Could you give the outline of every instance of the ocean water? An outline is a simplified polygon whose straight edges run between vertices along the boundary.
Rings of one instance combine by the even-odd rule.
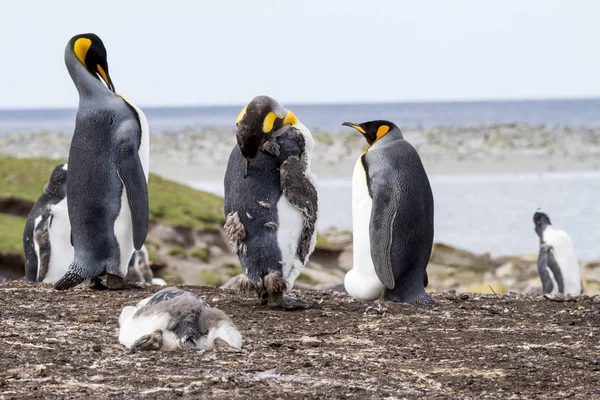
[[[347,121],[359,123],[369,120],[382,119],[391,120],[403,129],[424,128],[435,126],[460,126],[474,124],[509,123],[526,123],[539,125],[600,127],[600,99],[579,99],[577,100],[538,100],[504,101],[385,103],[377,104],[306,104],[300,105],[286,104],[285,106],[293,111],[306,126],[313,130],[342,131],[341,123]],[[213,127],[222,128],[233,128],[235,119],[243,106],[233,106],[179,107],[142,107],[150,123],[151,132],[156,133]],[[76,110],[72,109],[41,109],[39,110],[0,110],[0,134],[19,132],[49,131],[69,134],[73,132]]]
[[[555,227],[567,231],[574,241],[578,257],[582,260],[600,260],[600,209],[598,198],[600,191],[600,172],[583,173],[501,174],[479,175],[430,175],[435,204],[435,241],[449,244],[475,252],[490,252],[493,256],[529,253],[537,253],[539,246],[532,220],[533,214],[538,208],[547,213]],[[332,226],[344,229],[352,229],[351,210],[351,178],[331,179],[323,178],[318,183],[320,212],[318,225],[320,229]],[[223,195],[223,181],[197,181],[187,183],[196,188]]]

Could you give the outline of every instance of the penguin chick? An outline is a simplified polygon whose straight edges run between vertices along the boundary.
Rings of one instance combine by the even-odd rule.
[[[166,282],[160,278],[154,278],[150,265],[149,257],[147,249],[145,245],[143,245],[140,250],[136,250],[129,261],[128,271],[124,282],[133,283],[147,283],[162,286],[166,286]]]
[[[570,237],[565,231],[556,229],[552,225],[548,215],[542,212],[535,212],[533,219],[535,229],[540,241],[540,247],[538,259],[538,272],[542,282],[543,294],[557,293],[578,295],[582,293],[582,281],[579,263],[576,256],[574,246]]]
[[[310,170],[310,157],[315,142],[309,130],[301,124],[293,113],[268,96],[257,96],[241,111],[236,120],[236,145],[230,155],[224,181],[224,210],[226,218],[225,229],[233,253],[237,254],[244,273],[236,282],[240,292],[252,292],[257,294],[263,305],[288,310],[307,308],[310,304],[282,296],[291,289],[300,271],[306,264],[316,244],[316,225],[318,213],[318,200],[315,177]]]
[[[53,283],[64,275],[70,262],[69,243],[70,226],[66,209],[67,179],[67,164],[61,164],[54,168],[48,182],[44,187],[42,193],[29,213],[23,234],[23,241],[25,260],[26,279],[30,281],[46,282]]]
[[[119,342],[133,352],[143,350],[201,349],[212,350],[215,346],[216,342],[223,341],[233,348],[241,350],[242,342],[242,336],[227,315],[218,309],[210,307],[205,301],[193,293],[175,288],[166,288],[141,301],[135,306],[124,307],[119,318]]]
[[[352,297],[365,300],[376,300],[382,293],[385,300],[425,305],[435,304],[424,288],[427,284],[426,270],[433,244],[434,220],[434,205],[432,192],[427,175],[417,152],[404,138],[399,128],[391,122],[380,120],[356,124],[348,122],[342,124],[358,130],[365,138],[369,146],[358,159],[355,165],[352,182],[353,254],[353,268],[345,275],[344,286]]]

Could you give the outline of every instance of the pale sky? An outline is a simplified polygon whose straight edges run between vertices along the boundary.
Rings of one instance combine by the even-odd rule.
[[[600,97],[600,22],[600,1],[518,0],[489,1],[479,0],[400,1],[396,0],[281,0],[185,0],[151,1],[108,0],[93,2],[78,0],[3,1],[0,29],[0,108],[77,107],[77,93],[64,65],[63,54],[65,45],[74,34],[94,32],[102,38],[107,48],[110,73],[118,91],[140,106],[235,104],[244,104],[257,94],[268,94],[283,103],[357,102]]]

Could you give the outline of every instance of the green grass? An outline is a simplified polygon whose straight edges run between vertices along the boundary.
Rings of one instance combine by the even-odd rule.
[[[5,252],[21,253],[23,250],[22,236],[26,220],[25,218],[4,214],[0,213],[0,251]]]
[[[223,285],[224,281],[220,274],[214,271],[203,271],[201,274],[201,279],[204,284],[210,286],[214,286],[218,287],[222,285]]]
[[[223,213],[223,199],[218,196],[195,190],[185,185],[174,182],[150,173],[149,182],[149,195],[150,219],[175,225],[204,228],[213,227],[224,224],[225,220]],[[29,158],[25,159],[4,156],[0,156],[0,194],[35,201],[40,195],[53,169],[64,161],[58,160]]]
[[[184,257],[186,256],[186,252],[184,248],[177,246],[173,246],[169,251],[169,255],[174,256],[180,257]]]
[[[210,256],[210,250],[207,248],[204,247],[200,248],[196,248],[189,254],[193,257],[205,263],[209,262]]]
[[[303,272],[301,272],[298,276],[296,280],[296,281],[310,285],[315,285],[320,283],[322,283],[313,278],[309,275]]]

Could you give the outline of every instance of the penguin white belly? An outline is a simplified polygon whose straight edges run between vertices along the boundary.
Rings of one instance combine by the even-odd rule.
[[[303,220],[301,212],[293,206],[283,194],[277,204],[278,222],[277,235],[278,245],[282,255],[282,264],[283,276],[288,282],[288,289],[292,288],[296,279],[299,274],[301,269],[304,265],[298,258],[296,253],[299,239],[302,231],[303,224]]]
[[[129,262],[135,250],[133,240],[133,236],[132,215],[128,201],[127,192],[124,185],[123,186],[121,201],[121,206],[119,214],[114,223],[114,234],[119,246],[120,256],[120,272],[124,278],[127,274]]]
[[[51,248],[51,252],[48,270],[43,282],[53,284],[63,277],[67,271],[69,266],[74,261],[74,249],[72,245],[70,236],[71,230],[67,204],[67,198],[65,198],[50,208],[52,215],[52,220],[48,230]]]
[[[569,235],[564,231],[555,229],[550,225],[543,231],[543,239],[545,243],[553,247],[553,255],[561,271],[564,285],[564,293],[578,295],[582,293],[582,283],[580,266],[576,256],[573,243]]]
[[[353,227],[353,267],[346,275],[344,281],[345,289],[352,297],[363,300],[373,300],[379,297],[384,287],[377,275],[371,256],[371,249],[370,236],[369,232],[372,206],[372,200],[369,195],[367,183],[366,172],[363,167],[360,157],[355,165],[352,182],[352,205]]]
[[[174,333],[166,329],[171,318],[168,314],[164,313],[147,316],[141,316],[133,317],[138,308],[132,306],[128,306],[123,309],[119,319],[119,342],[123,345],[130,349],[136,340],[145,335],[150,334],[157,330],[163,331],[163,340],[161,350],[174,350],[178,348],[179,341]]]

